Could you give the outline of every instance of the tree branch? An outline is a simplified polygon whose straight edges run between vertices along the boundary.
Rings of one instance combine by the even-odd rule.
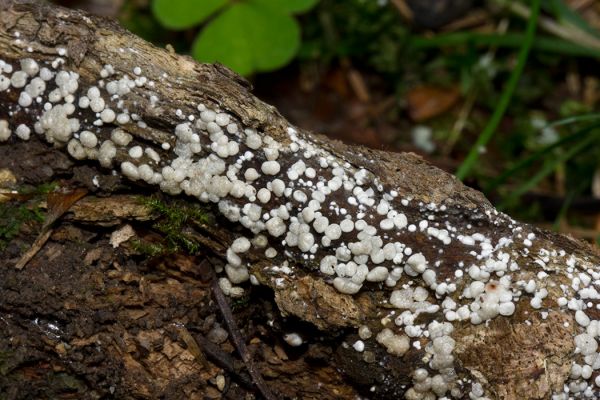
[[[40,140],[99,170],[116,171],[142,187],[188,197],[211,205],[221,215],[217,224],[203,227],[204,244],[225,257],[226,265],[220,284],[226,294],[239,297],[248,279],[273,288],[280,311],[311,323],[323,331],[349,328],[338,353],[339,368],[370,391],[372,398],[403,396],[408,399],[451,398],[546,399],[565,392],[599,394],[596,378],[597,352],[600,257],[589,245],[517,222],[495,210],[483,196],[412,154],[396,154],[345,145],[290,125],[274,108],[252,96],[249,84],[223,66],[203,64],[150,45],[108,20],[36,2],[0,0],[0,136],[4,141],[0,148],[16,149],[21,139],[29,139],[31,148]]]

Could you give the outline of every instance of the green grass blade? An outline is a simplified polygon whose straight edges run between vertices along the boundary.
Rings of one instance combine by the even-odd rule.
[[[545,128],[562,126],[571,124],[579,122],[584,122],[591,121],[600,120],[600,113],[590,113],[588,114],[584,114],[568,117],[554,121],[548,124]]]
[[[541,170],[525,183],[521,185],[505,199],[503,201],[498,208],[501,210],[505,208],[507,204],[513,201],[537,185],[541,180],[554,171],[558,165],[567,161],[592,144],[597,140],[597,134],[593,134],[588,136],[570,148],[563,154],[551,160],[544,165]],[[596,133],[599,131],[593,131]]]
[[[572,203],[577,196],[586,188],[587,182],[581,182],[575,189],[570,191],[564,201],[559,211],[556,216],[555,220],[553,224],[553,230],[557,232],[560,228],[560,224],[563,219],[567,214],[567,213],[570,208]]]
[[[598,38],[600,38],[600,33],[586,22],[588,21],[583,18],[574,10],[570,7],[562,0],[549,0],[548,5],[551,11],[559,22],[566,25],[571,25],[581,30]]]
[[[521,48],[527,35],[522,33],[490,34],[486,33],[464,32],[454,32],[452,33],[440,34],[430,38],[422,37],[412,37],[409,43],[409,47],[414,50],[419,50],[431,48],[465,46],[463,45],[509,48]],[[574,43],[566,40],[545,35],[536,36],[532,46],[532,51],[578,57],[591,57],[596,58],[600,57],[600,51]]]
[[[484,191],[489,192],[495,189],[510,177],[515,175],[521,170],[530,166],[536,161],[557,148],[589,134],[592,131],[600,127],[600,125],[593,125],[562,138],[556,142],[545,147],[522,159],[490,182],[490,183],[485,186]],[[547,126],[555,126],[561,121],[558,121],[553,124]]]
[[[571,205],[572,202],[575,197],[576,193],[575,191],[571,191],[567,196],[562,205],[558,213],[552,226],[553,231],[558,231],[560,228],[561,221],[562,221]]]
[[[527,25],[526,36],[518,55],[517,64],[510,77],[503,92],[499,103],[487,124],[456,173],[458,179],[463,180],[471,170],[479,157],[480,149],[484,147],[492,137],[496,130],[502,118],[515,91],[516,87],[524,69],[535,35],[540,9],[541,0],[533,0],[532,13]]]

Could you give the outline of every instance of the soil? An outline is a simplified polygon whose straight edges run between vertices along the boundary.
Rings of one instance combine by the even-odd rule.
[[[201,262],[209,256],[201,250],[194,255],[174,251],[154,257],[146,255],[127,241],[115,248],[111,244],[111,235],[128,223],[139,237],[160,240],[160,236],[152,227],[154,222],[135,215],[135,220],[109,215],[95,222],[85,222],[69,211],[54,224],[50,239],[21,271],[13,265],[33,243],[42,227],[40,222],[26,222],[0,255],[0,399],[93,399],[108,398],[131,399],[229,399],[259,398],[246,369],[228,335],[219,310],[211,295],[210,284],[203,277]],[[244,298],[231,301],[234,317],[254,359],[276,398],[352,398],[356,394],[334,365],[334,334],[326,337],[307,324],[280,316],[270,289],[255,287]],[[17,179],[14,189],[33,187],[56,181],[61,188],[85,187],[97,198],[98,212],[108,213],[100,206],[116,195],[132,198],[151,195],[143,188],[129,188],[125,195],[118,179],[85,165],[75,168],[63,154],[35,141],[30,143],[0,146],[0,170],[10,171]],[[298,333],[306,340],[300,347],[291,347],[281,338],[290,331]],[[105,182],[113,179],[112,185],[103,185],[103,192],[89,184],[92,175]],[[7,208],[24,202],[23,197],[0,205]]]

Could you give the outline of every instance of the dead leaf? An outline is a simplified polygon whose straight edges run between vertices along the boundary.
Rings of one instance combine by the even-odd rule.
[[[408,109],[410,117],[414,120],[418,122],[426,120],[442,114],[447,111],[456,104],[460,97],[459,89],[455,87],[451,88],[443,88],[426,85],[421,85],[410,90],[407,95]]]
[[[48,214],[44,226],[48,227],[64,214],[64,213],[70,209],[73,204],[85,196],[87,193],[86,189],[79,188],[68,192],[62,191],[54,192],[50,192],[47,197]]]
[[[53,231],[51,228],[52,224],[66,212],[73,204],[86,195],[87,190],[83,189],[75,189],[74,191],[66,192],[52,192],[47,195],[48,212],[44,224],[37,238],[30,248],[24,253],[16,264],[14,268],[21,269],[37,254],[47,241],[51,235]]]

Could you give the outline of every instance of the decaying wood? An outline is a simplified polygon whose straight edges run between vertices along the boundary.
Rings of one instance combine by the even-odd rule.
[[[78,257],[75,251],[86,252],[80,243],[64,251],[51,241],[22,272],[11,271],[12,259],[0,260],[5,294],[0,300],[0,387],[13,387],[7,398],[18,398],[28,374],[40,375],[40,370],[69,371],[68,363],[82,364],[77,381],[71,383],[89,388],[88,397],[101,397],[116,392],[119,398],[154,398],[172,393],[189,398],[218,397],[221,393],[209,390],[219,368],[204,369],[177,338],[176,330],[162,324],[127,330],[155,307],[164,307],[164,321],[199,321],[193,310],[211,299],[199,280],[185,276],[192,268],[182,267],[163,282],[154,281],[125,254],[116,261],[105,248],[79,258],[86,266],[99,265],[97,270],[81,271],[75,266],[66,267],[61,276],[82,280],[71,284],[75,287],[93,276],[100,288],[80,293],[103,293],[103,297],[93,301],[74,290],[68,297],[52,298],[52,284],[46,292],[28,293],[36,302],[21,302],[17,288],[29,279],[38,289],[58,277],[40,274],[44,259]],[[519,267],[511,273],[514,283],[532,281],[549,292],[540,309],[531,305],[533,294],[520,291],[513,315],[496,317],[485,323],[454,322],[454,369],[457,376],[455,398],[480,398],[472,384],[480,384],[489,399],[548,399],[569,384],[572,362],[584,363],[574,344],[574,337],[583,331],[575,320],[574,311],[557,304],[558,297],[577,298],[578,289],[572,288],[574,277],[583,272],[592,277],[591,288],[599,286],[600,254],[587,244],[521,224],[495,211],[485,197],[412,154],[397,154],[349,146],[297,128],[299,138],[356,169],[365,168],[386,190],[395,190],[399,195],[393,202],[414,225],[431,215],[464,234],[481,233],[495,245],[505,239],[500,249]],[[190,59],[153,46],[107,20],[41,3],[0,0],[0,59],[15,65],[23,58],[33,58],[41,64],[64,58],[64,68],[79,74],[80,92],[97,83],[103,65],[110,64],[117,72],[130,74],[138,66],[155,86],[133,90],[125,100],[128,109],[146,124],[126,123],[122,128],[166,159],[170,156],[161,144],[175,145],[174,127],[182,122],[180,116],[194,114],[199,103],[226,111],[243,127],[251,128],[283,145],[290,145],[289,123],[273,108],[251,95],[249,83],[222,66],[199,64]],[[375,398],[401,398],[413,385],[413,371],[427,366],[431,356],[428,337],[411,339],[415,344],[400,357],[391,356],[374,338],[385,326],[395,329],[394,320],[399,313],[388,302],[392,290],[421,277],[403,277],[394,289],[378,283],[366,284],[355,296],[339,293],[314,263],[291,253],[277,259],[278,264],[287,261],[294,272],[286,275],[271,268],[275,262],[257,251],[248,254],[249,268],[260,284],[271,288],[280,313],[310,323],[318,329],[308,343],[322,335],[338,344],[333,362],[320,354],[313,357],[326,365],[310,376],[306,365],[292,359],[287,364],[298,376],[286,375],[267,359],[259,364],[272,391],[286,394],[286,386],[300,398],[350,398],[358,393]],[[85,225],[90,238],[96,235],[93,228],[105,229],[126,220],[152,220],[152,211],[135,200],[139,195],[150,196],[156,189],[126,181],[91,162],[76,162],[64,156],[64,149],[50,147],[35,135],[28,143],[14,138],[0,146],[0,167],[10,170],[23,183],[39,183],[66,176],[105,197],[87,197],[74,206],[64,220]],[[455,239],[444,247],[421,230],[400,232],[402,242],[434,264],[438,281],[456,282],[457,290],[449,296],[458,301],[471,280],[466,272],[459,280],[455,269],[486,263],[471,252],[473,247]],[[245,231],[219,217],[215,207],[216,224],[200,224],[190,228],[207,252],[222,257],[232,240]],[[14,113],[18,90],[0,92],[0,119],[33,125],[42,111],[42,104]],[[109,296],[124,298],[122,282],[137,284],[142,289],[126,310],[112,310]],[[68,323],[77,307],[96,310],[95,327]],[[96,376],[85,357],[96,357],[98,364],[115,363],[114,376]],[[358,340],[357,328],[367,325],[373,333],[362,353],[350,346]],[[53,319],[70,328],[62,339],[51,336]],[[23,319],[29,319],[40,331],[24,337]],[[598,320],[597,299],[589,299],[587,316]],[[440,311],[423,317],[422,323],[444,321],[445,315]],[[109,358],[93,353],[108,346],[117,350]],[[17,154],[38,153],[43,166]],[[114,126],[98,127],[101,137],[108,138]],[[430,292],[428,301],[440,303],[446,296]],[[117,152],[116,162],[131,160],[126,151]],[[59,356],[44,364],[49,346]],[[66,227],[54,239],[72,240]],[[341,192],[335,200],[343,206],[349,194]],[[296,161],[293,154],[281,164],[287,168]],[[443,209],[428,210],[429,204],[443,205]],[[20,371],[3,379],[2,371]],[[91,183],[94,176],[100,181],[100,190]],[[160,100],[155,106],[149,103],[152,95]],[[588,379],[592,388],[596,375],[596,370]],[[400,199],[412,199],[408,205],[400,205]],[[15,337],[21,338],[21,345],[10,341]],[[180,388],[194,388],[183,395]],[[114,328],[116,319],[122,328]],[[339,371],[347,378],[342,382]],[[34,358],[27,350],[37,352]]]

